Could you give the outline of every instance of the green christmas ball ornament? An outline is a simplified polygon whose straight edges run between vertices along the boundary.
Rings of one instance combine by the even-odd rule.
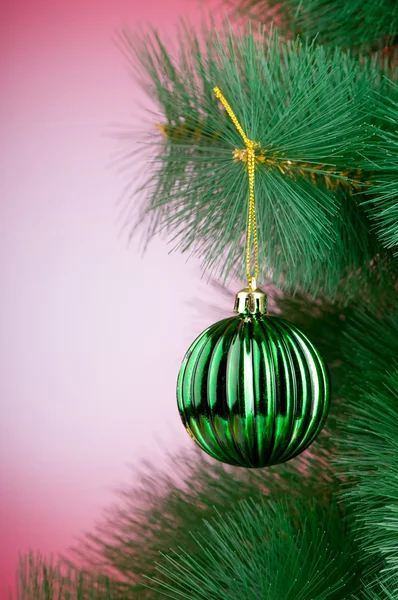
[[[245,164],[248,177],[249,197],[247,212],[246,251],[246,271],[249,286],[237,293],[235,305],[236,316],[219,321],[207,329],[193,342],[184,359],[178,376],[177,391],[178,409],[185,428],[198,445],[213,458],[232,465],[259,468],[284,462],[296,456],[309,447],[322,429],[328,414],[330,399],[330,384],[327,368],[320,354],[310,341],[297,327],[281,318],[267,314],[266,296],[256,283],[259,272],[259,258],[255,195],[255,174],[261,158],[257,153],[259,144],[248,138],[234,112],[219,88],[215,87],[214,92],[245,143],[245,150],[235,149],[232,154],[233,161],[242,160]],[[254,249],[254,270],[252,273],[252,249]]]
[[[179,372],[177,387],[178,409],[185,428],[198,445],[213,458],[232,465],[254,468],[259,468],[284,462],[296,456],[310,446],[322,429],[327,417],[330,401],[330,385],[327,367],[316,348],[297,327],[281,318],[269,315],[266,310],[266,295],[258,288],[248,287],[237,293],[235,304],[236,315],[218,322],[206,329],[193,343],[186,354]]]

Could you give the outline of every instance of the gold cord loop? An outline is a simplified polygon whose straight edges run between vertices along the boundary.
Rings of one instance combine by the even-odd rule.
[[[255,149],[258,144],[247,137],[238,119],[227,101],[218,87],[214,87],[214,92],[216,96],[223,105],[225,109],[243,140],[246,147],[246,151],[234,150],[233,155],[234,159],[242,159],[243,155],[247,161],[247,167],[249,186],[249,196],[247,226],[246,239],[246,270],[249,286],[253,290],[256,286],[256,282],[259,272],[258,243],[256,215],[255,196],[255,180],[256,158]],[[253,242],[255,264],[254,271],[252,275],[251,262],[251,258],[252,242]]]

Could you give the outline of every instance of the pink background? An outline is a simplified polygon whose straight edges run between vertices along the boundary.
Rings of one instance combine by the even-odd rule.
[[[189,14],[198,24],[201,10],[195,0],[111,0],[101,2],[92,0],[6,0],[0,21],[1,92],[0,181],[1,197],[0,242],[2,298],[1,302],[0,529],[0,598],[13,583],[18,553],[37,548],[47,554],[65,551],[82,530],[89,529],[113,496],[115,487],[129,479],[128,463],[137,464],[143,456],[162,461],[163,445],[173,448],[190,441],[179,422],[175,401],[175,381],[181,358],[192,339],[208,323],[209,315],[193,302],[197,296],[202,302],[210,292],[195,260],[170,253],[165,241],[155,240],[143,257],[137,238],[128,246],[126,234],[120,235],[121,223],[116,202],[127,179],[108,166],[114,146],[107,133],[114,122],[130,123],[143,116],[142,103],[149,105],[128,75],[126,62],[114,43],[115,32],[122,27],[151,24],[171,33],[179,15]]]

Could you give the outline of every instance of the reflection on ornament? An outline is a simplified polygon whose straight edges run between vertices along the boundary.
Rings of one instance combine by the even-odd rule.
[[[237,315],[220,321],[206,329],[193,343],[186,354],[179,373],[177,388],[178,409],[184,425],[191,436],[202,449],[216,459],[232,465],[257,468],[284,462],[298,455],[313,442],[323,427],[329,410],[330,386],[327,368],[317,349],[297,327],[281,318],[266,313],[266,295],[258,288],[247,287],[236,295],[235,310]]]

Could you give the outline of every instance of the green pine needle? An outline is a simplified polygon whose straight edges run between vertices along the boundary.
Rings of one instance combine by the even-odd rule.
[[[398,3],[394,0],[246,0],[226,0],[227,4],[246,17],[257,20],[264,23],[273,18],[286,33],[294,32],[311,39],[317,36],[319,43],[333,45],[351,49],[355,48],[382,49],[390,44],[397,43],[398,35]]]
[[[365,312],[358,312],[349,324],[345,333],[341,349],[341,357],[347,365],[347,385],[344,393],[350,399],[357,397],[358,386],[365,380],[367,391],[371,385],[373,391],[383,393],[386,375],[397,366],[398,352],[398,314],[388,312],[388,308],[381,306],[381,315],[377,311],[378,306],[374,306]],[[351,396],[350,390],[353,390],[353,396]]]
[[[288,463],[272,468],[261,470],[234,468],[210,459],[198,450],[185,451],[171,459],[168,470],[150,464],[136,479],[134,486],[121,492],[120,502],[112,508],[95,530],[82,538],[72,557],[76,557],[78,566],[83,562],[110,576],[116,572],[138,592],[144,591],[144,577],[155,577],[159,553],[166,554],[181,547],[193,557],[200,551],[190,532],[200,531],[203,519],[210,520],[217,510],[222,515],[241,501],[259,500],[263,497],[271,497],[276,500],[287,497],[306,500],[313,499],[314,485],[318,491],[317,497],[322,506],[330,501],[331,493],[338,485],[331,468],[326,435],[322,435],[311,451]]]
[[[382,119],[382,123],[376,141],[381,155],[375,159],[375,185],[370,188],[371,199],[365,201],[365,205],[375,222],[375,229],[381,241],[386,248],[393,249],[398,255],[398,86],[390,82],[387,98],[378,96],[376,100],[376,107]]]
[[[78,570],[62,568],[59,564],[54,564],[53,560],[47,560],[39,553],[35,554],[31,553],[20,558],[17,583],[17,600],[125,600],[129,597],[124,586],[116,582],[112,583],[107,577],[101,576],[96,577]]]
[[[352,600],[396,600],[397,596],[398,586],[398,577],[394,578],[391,578],[387,583],[377,580],[373,582],[364,582],[364,589],[361,595],[352,597]]]
[[[300,286],[305,291],[335,296],[339,289],[345,298],[360,293],[369,280],[379,285],[383,278],[384,258],[379,265],[380,247],[360,205],[374,169],[372,161],[380,154],[374,143],[375,128],[381,120],[374,116],[374,101],[369,91],[384,89],[383,72],[377,61],[363,60],[359,62],[339,51],[332,52],[298,40],[282,44],[276,32],[269,37],[261,30],[256,34],[214,30],[206,33],[203,50],[195,33],[186,27],[180,33],[178,49],[168,51],[156,33],[137,38],[124,33],[122,37],[123,48],[141,63],[145,89],[158,104],[161,114],[152,124],[153,130],[144,148],[156,155],[147,163],[146,204],[142,216],[149,225],[149,236],[163,229],[171,235],[177,249],[201,257],[204,268],[221,277],[243,276],[248,194],[247,174],[244,161],[233,161],[233,151],[244,147],[241,137],[214,97],[213,86],[218,85],[235,111],[249,138],[259,143],[263,161],[258,163],[256,174],[256,191],[259,233],[261,276],[269,278],[283,289],[293,291]],[[155,133],[155,123],[160,126],[163,134]],[[389,272],[389,286],[394,276]]]
[[[387,580],[390,574],[398,577],[398,469],[396,458],[398,451],[398,410],[398,369],[389,373],[384,372],[384,382],[380,389],[362,394],[346,429],[346,436],[342,440],[348,454],[339,461],[346,468],[348,473],[358,481],[344,493],[345,498],[355,510],[357,538],[363,551],[376,557],[383,557],[386,563],[385,572]]]
[[[337,461],[341,468],[343,477],[347,477],[347,486],[343,493],[344,503],[353,511],[355,522],[353,526],[363,556],[369,556],[376,565],[379,560],[385,561],[379,581],[389,587],[391,578],[398,579],[398,469],[396,459],[398,449],[398,315],[392,315],[382,318],[374,312],[356,317],[348,327],[344,337],[345,341],[342,354],[347,368],[347,374],[344,389],[347,414],[341,424],[342,430]]]
[[[197,600],[272,600],[279,598],[290,600],[340,600],[359,587],[361,574],[354,572],[358,566],[350,534],[336,506],[332,503],[322,507],[317,503],[315,490],[314,499],[306,502],[289,500],[257,503],[251,502],[241,502],[224,516],[220,515],[205,524],[204,530],[194,538],[199,550],[194,557],[180,549],[173,553],[168,553],[158,564],[159,576],[150,580],[153,587],[165,598]]]

